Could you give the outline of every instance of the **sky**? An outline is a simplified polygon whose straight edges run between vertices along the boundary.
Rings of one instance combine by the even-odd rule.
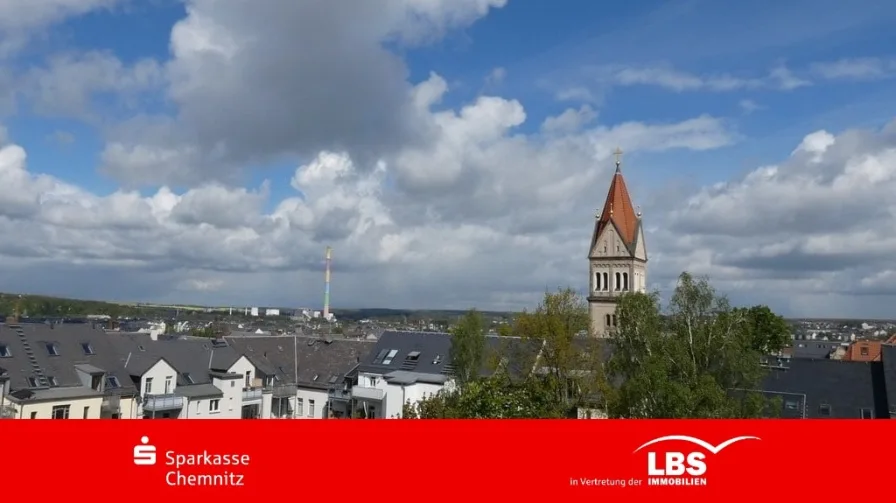
[[[648,286],[668,298],[681,271],[707,276],[736,305],[766,304],[786,316],[893,318],[896,294],[896,2],[854,0],[847,9],[839,0],[726,2],[707,0],[608,2],[577,0],[379,0],[343,2],[316,0],[4,0],[0,10],[0,291],[114,300],[244,306],[321,307],[325,247],[333,246],[332,307],[517,310],[534,307],[547,289],[588,287],[588,252],[596,209],[602,206],[614,167],[612,151],[623,149],[623,173],[647,228]]]

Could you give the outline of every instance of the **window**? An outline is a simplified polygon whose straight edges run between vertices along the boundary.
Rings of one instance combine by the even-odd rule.
[[[611,321],[612,322],[610,313],[609,315],[608,313],[606,316],[605,314],[605,323],[608,329],[611,325]]]
[[[145,351],[145,347],[142,345],[138,345],[138,350],[141,351]]]
[[[182,373],[182,375],[185,382],[189,384],[194,384],[194,381],[190,373],[186,372]]]
[[[172,392],[173,376],[167,376],[165,377],[164,390],[164,394],[169,394]]]
[[[27,379],[29,387],[31,388],[35,388],[40,387],[40,383],[36,377],[28,377]]]
[[[615,314],[613,315],[612,316],[612,326],[615,327],[617,326],[617,318]]]
[[[369,407],[368,417],[366,418],[371,419],[375,419],[376,417],[376,407],[372,406]]]
[[[799,402],[796,400],[786,400],[785,403],[785,409],[787,410],[794,411],[798,409],[799,407]]]
[[[868,408],[862,408],[860,412],[861,412],[861,419],[873,419],[873,413],[872,409]]]
[[[314,400],[310,400],[308,401],[309,407],[309,417],[315,417],[315,402]]]
[[[867,347],[862,347],[861,349],[860,347],[860,352],[861,356],[868,356],[869,354],[869,348]]]
[[[623,291],[627,291],[629,290],[628,273],[622,273],[622,289]]]
[[[602,283],[602,290],[604,291],[608,291],[609,289],[609,273],[607,272],[603,272],[605,273],[602,273],[603,278]]]
[[[84,407],[83,409],[83,413],[82,418],[84,419],[88,419],[89,417],[89,407]]]
[[[148,395],[152,394],[152,390],[153,378],[151,377],[147,377],[146,379],[145,377],[144,390],[144,395]]]
[[[406,358],[408,360],[412,361],[416,361],[418,360],[421,353],[418,351],[411,351]]]
[[[52,387],[54,387],[58,386],[58,383],[55,377],[51,376],[48,376],[47,379],[48,385]]]
[[[210,400],[209,407],[210,412],[215,413],[213,412],[218,412],[220,408],[220,399],[212,399],[214,400]]]
[[[594,290],[596,291],[600,291],[601,289],[601,281],[602,277],[600,272],[596,273],[595,272],[595,277]]]
[[[83,351],[85,355],[94,355],[95,353],[90,343],[82,343],[81,345],[82,351]]]
[[[105,379],[105,384],[107,389],[120,388],[121,386],[120,382],[116,376],[107,376]]]
[[[58,349],[54,343],[46,343],[46,349],[48,353],[48,355],[53,356],[59,356],[59,352]]]
[[[381,364],[383,359],[384,359],[388,352],[389,351],[384,349],[379,352],[374,360],[373,364]]]
[[[70,405],[64,405],[62,406],[54,406],[52,409],[52,416],[51,414],[52,419],[69,419]]]
[[[297,398],[296,403],[296,407],[297,415],[301,417],[304,413],[304,403],[302,398]]]
[[[614,275],[615,282],[614,283],[614,291],[619,291],[621,286],[621,274],[617,271]]]
[[[37,412],[31,412],[30,415],[30,419],[37,419]]]
[[[822,404],[819,408],[819,415],[825,417],[830,417],[832,413],[831,406],[828,404]]]
[[[390,365],[392,361],[399,351],[394,349],[389,351],[382,363],[384,365]]]
[[[12,357],[11,351],[10,350],[8,346],[4,344],[0,344],[0,357],[7,358]]]
[[[251,371],[246,371],[245,374],[245,387],[247,388],[251,388],[252,381],[251,376]]]

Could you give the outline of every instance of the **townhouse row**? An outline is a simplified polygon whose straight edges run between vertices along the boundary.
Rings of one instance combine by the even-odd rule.
[[[453,385],[449,351],[451,344],[448,333],[386,332],[376,341],[273,336],[227,337],[219,339],[167,338],[148,334],[107,331],[84,324],[57,325],[0,323],[0,417],[20,419],[261,419],[401,418],[404,403],[414,402]],[[488,347],[512,372],[529,372],[537,358],[539,348],[516,338],[489,337]],[[490,372],[494,364],[482,369],[482,373]]]

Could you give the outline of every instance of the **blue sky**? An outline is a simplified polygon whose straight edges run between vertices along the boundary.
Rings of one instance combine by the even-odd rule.
[[[290,184],[298,167],[317,160],[320,152],[344,147],[355,177],[369,177],[376,157],[385,160],[388,173],[379,185],[387,212],[399,227],[448,225],[457,231],[472,225],[496,231],[518,210],[489,206],[536,195],[506,192],[514,180],[475,170],[474,164],[501,158],[500,149],[527,148],[530,156],[562,161],[565,150],[595,148],[594,153],[570,158],[569,174],[594,185],[568,199],[576,212],[601,206],[606,184],[608,142],[628,139],[625,172],[637,203],[666,216],[715,183],[736,184],[759,166],[785,163],[806,135],[822,129],[834,135],[856,128],[878,130],[893,120],[896,107],[893,23],[896,19],[896,3],[852,1],[848,9],[836,0],[734,3],[705,0],[620,2],[480,0],[491,9],[481,10],[468,0],[430,12],[397,0],[388,8],[409,9],[411,16],[378,17],[366,26],[358,19],[372,13],[324,13],[317,7],[283,7],[263,2],[256,13],[225,1],[217,14],[206,0],[131,2],[78,0],[84,8],[41,12],[42,23],[22,27],[0,18],[0,39],[5,32],[28,41],[0,60],[0,68],[16,77],[16,105],[0,118],[11,141],[28,151],[27,172],[48,175],[100,197],[135,188],[147,199],[165,185],[179,194],[211,184],[266,192],[258,210],[265,219],[284,215],[281,202],[299,194]],[[484,151],[454,166],[466,174],[438,186],[421,184],[423,168],[399,167],[422,141],[411,136],[426,133],[421,122],[400,133],[398,114],[370,108],[382,127],[347,123],[319,133],[298,126],[296,144],[258,141],[261,131],[226,131],[221,119],[232,105],[234,128],[245,115],[233,76],[217,78],[199,66],[208,55],[189,59],[173,51],[172,29],[179,20],[196,27],[203,15],[246,44],[265,44],[272,61],[234,60],[230,72],[270,71],[295,84],[297,97],[305,80],[340,75],[342,65],[356,75],[368,75],[349,64],[350,49],[330,66],[309,66],[353,36],[369,51],[385,51],[403,66],[404,78],[386,81],[385,66],[369,74],[371,94],[398,109],[401,93],[408,93],[436,73],[449,89],[426,114],[475,106],[484,95],[521,105],[526,119],[501,128],[500,139],[472,137],[467,141],[497,149],[492,153]],[[78,58],[96,52],[119,66],[121,85],[78,73],[89,105],[74,112],[59,105],[73,103],[65,80],[40,96],[28,93],[37,81],[27,79],[39,67],[61,76],[52,63],[62,57]],[[131,172],[109,164],[109,151],[115,142],[133,147],[142,144],[160,156]],[[270,98],[296,113],[296,122],[316,120],[315,114],[353,115],[313,101],[291,106],[289,90]],[[586,110],[589,119],[558,138],[543,131],[541,123],[566,111]],[[218,267],[191,264],[181,272],[196,284],[238,284]],[[220,288],[164,292],[154,281],[149,297],[198,296],[228,303],[243,299]],[[432,302],[513,304],[517,294],[509,287],[480,297],[450,296]],[[744,285],[740,272],[724,270],[726,292],[744,299],[758,298],[765,287]],[[433,163],[433,174],[450,169],[444,152],[467,156],[465,146],[435,147],[416,162]],[[466,220],[449,222],[447,190],[485,198],[466,201]],[[159,77],[133,92],[137,65],[149,63]],[[669,246],[661,268],[694,264]],[[571,264],[547,271],[561,283],[585,266]],[[413,18],[426,20],[426,36],[407,42]],[[782,295],[781,309],[803,309],[815,294],[795,304]],[[676,273],[663,268],[656,288],[666,288]],[[207,94],[187,86],[187,74],[194,83],[207,76]],[[587,216],[552,214],[552,218],[584,218],[583,235],[588,235]],[[273,262],[316,263],[316,259],[291,257]],[[490,180],[488,190],[470,188],[474,180]],[[473,207],[490,210],[492,216],[472,217]],[[332,30],[314,36],[314,21]],[[221,114],[216,120],[204,118],[209,109]],[[675,140],[678,123],[688,138]],[[161,147],[178,144],[177,156]],[[171,158],[170,174],[160,175]],[[675,238],[657,235],[654,243]],[[265,302],[283,301],[280,293]],[[531,169],[553,169],[544,163]],[[401,294],[391,304],[405,303]]]

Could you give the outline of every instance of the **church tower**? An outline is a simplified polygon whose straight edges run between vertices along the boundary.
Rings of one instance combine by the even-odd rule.
[[[606,337],[616,324],[616,304],[620,295],[629,291],[646,292],[647,280],[647,254],[640,211],[633,206],[621,171],[621,152],[618,148],[614,153],[616,157],[616,168],[603,209],[597,216],[588,258],[590,274],[588,302],[593,336]]]

